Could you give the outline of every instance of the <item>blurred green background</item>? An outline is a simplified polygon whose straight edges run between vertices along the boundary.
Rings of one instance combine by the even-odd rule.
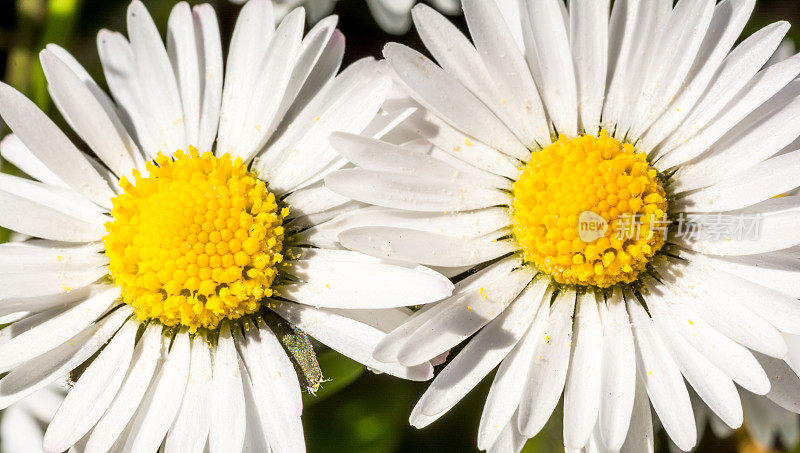
[[[304,421],[309,450],[314,453],[346,452],[351,453],[430,452],[475,452],[478,421],[493,374],[440,420],[424,430],[417,430],[409,426],[407,420],[416,400],[425,390],[427,383],[410,383],[365,371],[363,367],[330,351],[321,351],[320,360],[324,375],[329,379],[315,397],[307,394]],[[56,43],[66,48],[86,67],[98,83],[104,85],[95,45],[95,35],[101,27],[124,32],[127,0],[0,0],[0,78],[29,96],[59,123],[65,125],[49,101],[44,77],[38,62],[38,52],[47,43]],[[346,64],[365,56],[378,56],[385,42],[400,41],[420,50],[424,50],[414,30],[400,37],[385,34],[374,22],[363,0],[339,0],[335,11],[340,17],[340,27],[347,39]],[[746,34],[778,19],[800,24],[800,0],[759,0]],[[730,452],[753,453],[770,451],[754,445],[741,430],[730,438],[721,440],[706,431],[697,452]],[[560,414],[556,414],[541,434],[528,443],[525,452],[562,452]],[[231,32],[239,7],[225,0],[211,0],[219,15],[224,43]],[[144,0],[162,31],[175,0]],[[669,451],[664,433],[657,434],[657,451]],[[799,28],[791,31],[790,36],[798,43]],[[453,21],[466,30],[463,18],[455,17]],[[0,230],[0,242],[6,241],[8,233]],[[7,164],[3,164],[2,171],[17,172]],[[8,132],[0,120],[0,137]]]

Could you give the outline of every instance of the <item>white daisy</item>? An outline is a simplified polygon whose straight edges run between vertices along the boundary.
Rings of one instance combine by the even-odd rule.
[[[0,316],[18,312],[30,313],[2,331],[9,336],[0,346],[0,408],[6,408],[78,367],[83,371],[44,435],[44,450],[58,453],[81,441],[87,451],[156,451],[163,442],[167,451],[242,451],[303,451],[301,391],[292,362],[273,331],[275,313],[328,346],[376,370],[409,379],[430,379],[432,365],[383,364],[371,357],[378,340],[407,317],[408,310],[391,308],[428,302],[451,293],[451,282],[424,267],[389,264],[381,260],[304,239],[308,230],[360,205],[323,188],[322,176],[346,164],[327,142],[329,133],[336,130],[382,137],[401,118],[378,112],[392,81],[378,76],[377,62],[364,59],[337,75],[345,44],[333,18],[323,20],[303,37],[304,9],[293,10],[274,30],[271,3],[254,0],[243,8],[233,33],[224,82],[221,44],[215,13],[209,5],[177,4],[169,19],[166,48],[142,2],[134,1],[128,9],[128,37],[104,30],[98,36],[99,53],[113,98],[108,97],[68,53],[53,45],[40,54],[52,98],[71,127],[99,159],[86,155],[30,101],[8,85],[0,85],[0,113],[15,134],[2,141],[1,155],[39,181],[0,174],[0,225],[37,238],[0,247]]]
[[[367,5],[379,26],[388,33],[398,35],[407,33],[411,27],[411,9],[417,0],[366,0]],[[332,12],[338,0],[272,0],[275,8],[276,17],[282,17],[294,8],[301,5],[306,7],[309,11],[308,22],[313,23]],[[440,10],[448,14],[456,14],[461,12],[460,0],[431,0],[430,3]],[[230,0],[236,3],[242,4],[248,0]]]
[[[334,135],[333,144],[359,168],[335,172],[325,178],[328,189],[376,207],[343,216],[327,232],[348,248],[383,258],[432,266],[457,280],[453,297],[424,307],[380,344],[375,357],[413,367],[471,339],[431,384],[411,415],[411,424],[423,428],[449,410],[495,367],[499,365],[480,423],[478,447],[492,451],[516,451],[543,427],[564,393],[564,443],[572,450],[591,445],[602,451],[652,451],[651,405],[672,440],[684,451],[695,446],[697,433],[685,379],[714,413],[731,428],[742,425],[742,404],[735,384],[795,412],[800,410],[800,380],[785,361],[788,334],[800,334],[799,199],[793,196],[773,198],[800,186],[800,152],[788,147],[800,134],[794,123],[800,116],[800,57],[796,56],[762,69],[789,29],[783,21],[766,27],[734,46],[754,7],[753,0],[678,0],[617,0],[611,12],[609,0],[573,0],[568,10],[561,0],[526,0],[515,2],[463,1],[473,44],[440,14],[422,5],[413,10],[416,27],[439,66],[404,45],[388,44],[383,55],[410,96],[428,110],[410,118],[407,134],[394,134],[387,142],[345,134]],[[706,225],[702,235],[685,231]]]

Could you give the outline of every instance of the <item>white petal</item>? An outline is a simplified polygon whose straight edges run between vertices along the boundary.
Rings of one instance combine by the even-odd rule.
[[[110,218],[104,213],[104,209],[97,206],[69,188],[54,186],[23,178],[5,174],[0,174],[4,192],[26,199],[56,211],[97,226],[104,225]]]
[[[281,105],[276,116],[276,120],[285,121],[284,115],[291,108],[296,108],[299,100],[300,105],[308,96],[308,92],[303,92],[309,89],[313,90],[312,86],[316,83],[313,79],[321,77],[328,81],[334,77],[328,71],[323,69],[328,64],[327,60],[338,53],[332,47],[339,39],[339,32],[335,30],[338,20],[338,16],[329,16],[317,23],[307,34],[303,39],[295,65]],[[341,62],[337,57],[332,60]],[[338,63],[333,66],[338,68]]]
[[[3,319],[2,323],[13,322],[24,317],[29,313],[35,314],[56,308],[63,307],[74,302],[86,299],[94,289],[93,285],[76,288],[69,292],[58,291],[56,294],[52,294],[40,296],[4,299],[0,304],[0,316],[4,317],[13,314],[14,319],[7,320]]]
[[[441,302],[428,304],[424,305],[410,316],[405,322],[394,329],[378,342],[373,353],[373,357],[382,362],[398,362],[398,358],[399,352],[414,332],[429,320],[438,315],[446,306],[445,300]]]
[[[522,268],[471,291],[465,291],[455,296],[444,310],[417,330],[399,352],[400,364],[413,365],[428,361],[460,343],[501,314],[517,297],[533,278],[534,272],[526,268]]]
[[[570,3],[571,35],[570,40],[575,67],[575,75],[577,84],[579,109],[582,128],[586,133],[593,134],[597,132],[599,128],[605,92],[608,62],[609,18],[610,4],[609,0],[579,0]]]
[[[0,445],[0,452],[5,453],[28,452],[35,453],[33,452],[42,451],[42,441],[43,433],[40,424],[26,410],[21,407],[14,406],[3,411],[3,419],[0,425],[0,436],[2,436],[2,445]]]
[[[737,257],[728,257],[724,258],[707,256],[705,257],[709,264],[715,268],[778,291],[796,298],[800,298],[800,271],[797,267],[796,257],[789,253],[779,253],[774,253],[758,255]]]
[[[397,0],[389,2],[378,0],[367,0],[367,4],[375,20],[382,29],[388,33],[396,35],[401,35],[407,32],[411,25],[408,12],[413,4],[413,0]]]
[[[550,313],[549,305],[552,294],[552,287],[544,297],[540,308],[533,323],[511,352],[503,360],[494,378],[482,413],[478,435],[478,446],[483,450],[496,443],[505,426],[510,423],[516,426],[517,422],[513,417],[519,405],[533,358],[534,349],[545,329]]]
[[[96,282],[107,275],[109,270],[104,266],[99,266],[67,271],[54,270],[50,271],[42,271],[38,273],[0,273],[0,299],[8,300],[21,298],[25,299],[42,296],[66,295],[75,289],[79,289]],[[52,301],[39,301],[46,304]]]
[[[148,153],[152,150],[159,149],[160,133],[157,128],[156,119],[148,113],[144,104],[144,100],[136,73],[137,69],[133,51],[129,42],[122,34],[101,29],[97,37],[97,48],[107,83],[119,109],[120,117],[129,129],[135,132],[137,142],[143,151]]]
[[[603,329],[598,309],[599,300],[594,293],[589,291],[578,296],[571,362],[564,392],[564,443],[569,448],[581,448],[587,443],[596,424],[601,402],[603,367]]]
[[[305,449],[302,426],[299,415],[292,413],[286,395],[270,385],[270,377],[267,371],[272,364],[264,362],[265,357],[260,350],[260,337],[256,328],[251,324],[246,326],[245,339],[238,332],[234,333],[239,351],[252,381],[255,400],[262,423],[262,428],[272,450],[277,453],[284,452],[304,451]]]
[[[489,284],[505,277],[522,264],[520,258],[515,255],[498,261],[460,281],[455,285],[456,295],[442,302],[425,305],[411,316],[408,321],[388,334],[380,343],[376,349],[375,356],[385,362],[397,361],[400,350],[418,329],[427,322],[438,317],[442,313],[451,305],[456,303],[462,294],[476,290],[480,287]]]
[[[457,212],[508,204],[510,200],[508,195],[498,190],[485,188],[459,180],[451,181],[398,174],[356,169],[347,169],[330,174],[325,179],[326,186],[341,195],[363,202],[391,208],[430,212],[453,211]]]
[[[52,172],[62,181],[90,200],[106,208],[111,208],[110,198],[116,196],[106,182],[91,165],[89,161],[43,112],[31,101],[19,92],[7,85],[0,83],[0,114],[22,143]]]
[[[199,131],[202,77],[200,70],[200,57],[198,53],[198,43],[200,38],[197,34],[191,9],[187,3],[181,2],[173,7],[169,16],[167,27],[167,51],[177,83],[182,106],[183,122],[187,144],[198,146],[199,142]]]
[[[94,243],[87,245],[79,245],[67,244],[42,240],[32,239],[24,242],[7,243],[0,245],[0,271],[11,273],[21,273],[35,271],[70,271],[107,265],[109,261],[105,255],[100,253],[103,248],[102,244]]]
[[[625,75],[627,80],[623,81],[619,110],[614,116],[618,118],[616,122],[614,135],[619,139],[627,137],[635,119],[641,111],[650,106],[651,96],[642,94],[643,87],[647,79],[656,68],[656,61],[664,49],[665,44],[664,40],[673,11],[673,2],[669,0],[650,0],[652,1],[629,2],[628,9],[637,9],[636,14],[631,18],[627,18],[635,28],[632,29],[630,53],[625,59],[620,58],[616,63],[617,67],[628,66]],[[644,35],[650,36],[647,40],[639,39]]]
[[[687,301],[694,311],[714,328],[726,336],[748,348],[774,356],[781,357],[786,354],[786,344],[779,332],[768,322],[748,308],[734,295],[713,285],[707,277],[713,277],[714,273],[708,273],[704,267],[697,265],[681,270],[677,269],[673,272],[678,281],[668,278],[672,272],[667,271],[662,274],[666,280],[674,282],[668,286],[677,299]],[[719,300],[725,300],[726,304],[720,307]],[[677,276],[681,272],[686,274]]]
[[[698,155],[715,142],[747,115],[777,92],[790,81],[791,77],[787,79],[797,65],[791,62],[765,69],[756,74],[777,46],[787,29],[787,23],[776,23],[761,30],[752,35],[735,49],[726,59],[718,76],[682,127],[662,147],[661,153],[669,153],[664,157],[663,164],[665,168],[684,162]],[[727,107],[724,113],[717,115]]]
[[[293,260],[315,260],[323,262],[338,262],[361,263],[372,263],[370,264],[382,263],[386,264],[386,261],[357,252],[340,249],[312,248],[302,247],[292,247],[287,250],[287,255],[292,257]]]
[[[325,225],[325,233],[332,241],[338,241],[342,231],[368,226],[388,228],[408,229],[460,238],[477,238],[509,226],[512,222],[508,209],[499,207],[459,213],[431,213],[397,210],[379,207],[369,207],[341,215]]]
[[[78,381],[69,392],[48,427],[44,439],[44,449],[50,451],[64,451],[79,441],[97,422],[109,407],[121,385],[129,367],[134,349],[134,341],[139,325],[137,321],[129,321],[115,335],[111,342],[83,373]]]
[[[636,27],[639,20],[640,0],[623,0],[614,2],[609,25],[607,88],[602,117],[602,126],[609,131],[613,131],[622,116],[624,108],[631,108],[626,99],[625,89],[629,86],[630,73],[636,69],[633,65],[633,55],[635,44],[640,39]]]
[[[9,320],[12,324],[0,331],[4,342],[12,339],[43,323],[48,321],[64,312],[66,309],[63,305],[53,309],[32,314],[23,312],[18,316]]]
[[[113,304],[120,295],[120,289],[116,287],[106,287],[103,291],[94,295],[85,301],[78,303],[56,316],[5,342],[0,345],[0,371],[8,371],[28,361],[55,349],[60,345],[70,340],[91,324]]]
[[[239,122],[233,126],[231,134],[220,134],[218,154],[227,153],[241,158],[247,162],[267,141],[280,119],[276,116],[281,108],[281,103],[289,83],[293,68],[298,57],[302,36],[305,14],[304,8],[296,8],[281,23],[271,38],[262,57],[250,63],[254,66],[250,71],[257,70],[258,83],[251,86],[244,105],[231,107],[239,109]]]
[[[287,408],[293,416],[299,417],[302,413],[302,398],[297,375],[291,360],[285,351],[279,340],[266,324],[263,318],[258,318],[257,323],[260,339],[260,350],[264,364],[269,364],[269,368],[262,371],[269,380],[271,385],[282,397],[287,404]]]
[[[391,309],[373,309],[361,310],[357,309],[353,310],[331,309],[329,311],[348,317],[354,320],[371,326],[385,333],[392,331],[406,322],[414,312],[410,309],[403,307]]]
[[[712,363],[745,389],[762,394],[769,390],[769,380],[761,367],[755,359],[750,351],[719,332],[709,325],[707,321],[694,310],[694,299],[684,299],[663,287],[659,287],[659,291],[653,291],[648,296],[648,301],[651,305],[652,313],[660,322],[669,324],[695,349],[701,353]],[[665,299],[661,297],[662,291],[669,296]]]
[[[418,135],[424,138],[441,150],[483,171],[506,177],[513,180],[517,179],[521,173],[518,161],[485,144],[470,136],[464,134],[451,126],[435,115],[426,110],[423,114],[413,115],[405,121],[404,126]]]
[[[462,32],[446,18],[425,4],[418,4],[412,11],[412,16],[419,34],[428,50],[446,73],[454,77],[496,114],[501,118],[512,123],[515,127],[519,127],[518,120],[514,115],[509,117],[508,111],[502,103],[495,84],[480,56],[479,52]]]
[[[326,166],[340,158],[339,154],[332,148],[328,140],[331,133],[335,131],[359,133],[371,122],[391,88],[391,80],[387,77],[376,77],[370,80],[363,80],[353,88],[335,99],[325,110],[297,143],[292,144],[292,148],[284,160],[273,170],[268,173],[271,188],[281,191],[289,191],[324,170]]]
[[[218,342],[213,354],[213,377],[212,386],[209,442],[208,446],[211,453],[218,453],[229,451],[240,451],[244,443],[246,423],[244,407],[245,403],[240,372],[239,361],[229,326],[225,323],[221,328]]]
[[[346,356],[373,369],[395,376],[413,380],[429,380],[433,374],[433,368],[427,363],[418,366],[408,367],[395,363],[383,363],[373,358],[373,353],[378,343],[385,335],[381,330],[345,316],[325,309],[317,309],[301,305],[284,302],[275,307],[275,311],[291,323],[302,329],[317,340]]]
[[[635,395],[630,427],[625,442],[622,447],[621,451],[625,453],[653,453],[654,449],[654,443],[653,422],[649,398],[644,383],[640,378],[635,379]]]
[[[49,88],[54,100],[73,128],[105,164],[118,175],[130,175],[136,164],[132,157],[140,152],[114,111],[109,112],[95,96],[90,89],[69,66],[49,50],[43,50],[40,54],[42,65],[49,84]]]
[[[223,60],[219,27],[216,14],[214,8],[206,3],[193,7],[193,14],[195,26],[199,33],[200,50],[199,55],[201,66],[202,99],[197,146],[199,150],[210,150],[216,138],[219,120],[223,81]]]
[[[272,2],[259,1],[247,2],[240,12],[231,37],[225,71],[225,75],[219,124],[219,148],[228,140],[234,141],[236,130],[246,118],[252,98],[253,87],[262,68],[261,64],[274,31],[274,23]]]
[[[212,367],[209,346],[201,335],[196,335],[191,342],[191,352],[189,376],[180,409],[166,439],[165,452],[191,452],[203,450],[208,436],[211,423],[211,414],[212,384]]]
[[[526,2],[528,10],[523,12],[529,18],[543,83],[540,88],[546,109],[558,132],[566,135],[571,138],[578,135],[578,98],[576,78],[568,34],[558,0],[541,0],[534,2]]]
[[[786,249],[800,243],[800,239],[795,233],[800,226],[800,212],[796,209],[798,197],[791,196],[768,200],[752,207],[745,211],[732,213],[735,222],[740,221],[745,230],[751,226],[756,229],[757,235],[752,236],[745,232],[741,236],[742,240],[736,235],[720,238],[705,234],[698,238],[682,238],[688,248],[705,254],[727,256],[735,256],[752,255],[771,252]]]
[[[407,47],[390,42],[384,49],[384,56],[403,82],[410,90],[413,97],[427,108],[435,112],[455,127],[507,154],[522,159],[527,159],[529,152],[525,147],[492,112],[460,83],[421,54]]]
[[[243,361],[237,358],[240,378],[243,389],[242,416],[244,439],[243,447],[245,452],[269,452],[270,448],[263,429],[262,416],[259,414],[258,403],[251,380]],[[227,448],[221,451],[228,452]]]
[[[409,97],[408,99],[391,99],[385,103],[383,108],[373,120],[365,128],[361,135],[377,139],[384,139],[392,133],[400,133],[404,128],[402,127],[408,119],[419,111],[419,107],[415,105],[402,105],[405,103],[414,103]],[[399,101],[399,105],[395,107],[394,103]]]
[[[162,443],[166,434],[172,425],[179,410],[187,385],[190,369],[190,342],[188,333],[183,331],[176,334],[168,356],[156,377],[132,422],[130,435],[125,443],[125,451],[156,451]]]
[[[500,108],[494,109],[529,149],[550,144],[551,137],[541,98],[520,49],[513,41],[512,35],[504,20],[500,10],[494,2],[478,0],[465,0],[463,7],[465,16],[478,52],[490,76],[497,93],[494,100],[495,105],[499,100]]]
[[[690,194],[679,201],[679,205],[686,211],[705,212],[730,211],[749,206],[790,191],[800,185],[800,177],[797,177],[800,169],[800,150],[786,154],[780,155],[760,163],[740,173],[724,178],[711,186]]]
[[[781,331],[792,334],[800,334],[800,303],[796,298],[786,295],[760,284],[743,279],[725,272],[720,272],[708,266],[714,266],[702,257],[695,257],[696,266],[704,266],[703,274],[712,277],[711,284],[730,295],[731,299],[738,301]]]
[[[730,378],[695,349],[683,338],[673,324],[668,322],[663,322],[664,318],[655,314],[658,309],[654,307],[658,302],[649,305],[657,329],[660,334],[661,339],[672,352],[672,356],[686,379],[711,410],[733,429],[740,427],[743,421],[743,414],[741,404],[737,390]],[[656,293],[658,290],[651,290],[651,294]],[[646,299],[651,300],[650,294]]]
[[[455,168],[427,154],[406,151],[403,147],[378,140],[353,134],[344,134],[340,132],[334,132],[330,137],[330,142],[337,151],[351,162],[362,169],[405,174],[424,177],[448,179],[456,179],[460,178],[460,172]]]
[[[159,151],[169,156],[177,150],[186,150],[187,145],[181,99],[175,75],[167,53],[155,24],[141,1],[133,0],[128,9],[127,24],[131,47],[135,59],[136,77],[140,85],[142,98],[149,114],[153,117],[158,133],[155,144],[159,148],[143,150],[153,158]]]
[[[680,191],[689,190],[710,185],[719,182],[725,183],[727,179],[742,174],[787,147],[792,146],[797,136],[796,132],[783,130],[780,125],[800,116],[797,98],[800,93],[800,83],[793,82],[786,85],[777,85],[775,89],[783,87],[781,91],[761,104],[741,122],[736,125],[735,131],[729,134],[711,148],[711,154],[699,161],[685,166],[676,176],[676,190]],[[800,57],[785,61],[767,70],[771,70],[792,63],[794,69],[790,72],[781,75],[785,78],[779,82],[784,84],[789,77],[795,77],[800,71]],[[756,94],[760,94],[758,90],[753,89]],[[768,95],[775,94],[769,90]]]
[[[99,322],[85,329],[69,341],[56,348],[17,367],[0,380],[0,409],[3,409],[51,383],[63,376],[92,356],[108,341],[132,312],[131,307],[123,306]]]
[[[304,245],[310,245],[314,247],[326,249],[337,249],[341,247],[336,238],[338,235],[330,234],[329,226],[333,226],[332,220],[344,214],[365,208],[367,206],[363,203],[351,200],[341,205],[316,213],[302,216],[291,219],[285,226],[288,233],[286,237],[291,237],[291,241]]]
[[[626,295],[628,310],[632,321],[637,350],[639,376],[644,382],[652,404],[670,438],[684,451],[689,451],[697,442],[697,433],[691,403],[680,371],[654,327],[652,321],[635,297]]]
[[[492,260],[517,250],[518,246],[510,241],[494,240],[487,238],[466,239],[408,229],[385,227],[361,227],[341,232],[338,239],[344,247],[374,256],[388,259],[433,266],[454,267],[472,265]]]
[[[339,79],[336,75],[339,71],[343,58],[345,43],[343,34],[338,30],[334,30],[321,55],[309,75],[300,91],[293,97],[286,96],[283,102],[291,102],[288,109],[282,116],[281,123],[278,127],[276,135],[280,135],[292,128],[307,130],[315,119],[319,116],[318,112],[307,111],[306,108],[315,102],[319,102],[329,94],[335,91],[331,80]],[[353,64],[342,72],[341,76],[358,64]],[[313,30],[307,35],[306,40],[313,38]],[[324,26],[323,22],[319,22],[316,27]],[[302,70],[299,66],[295,68],[296,72]]]
[[[496,442],[487,449],[487,453],[502,453],[511,452],[516,453],[522,451],[528,440],[528,438],[518,431],[516,420],[512,419],[505,427]]]
[[[439,374],[417,404],[417,410],[424,414],[433,416],[449,410],[483,379],[495,366],[502,361],[532,324],[549,286],[549,279],[540,279],[529,287],[496,319],[478,333],[450,363]],[[549,298],[545,302],[545,309],[549,311]]]
[[[602,393],[598,425],[603,444],[612,450],[621,448],[629,429],[634,402],[636,379],[635,351],[629,318],[621,290],[616,289],[607,303],[607,310],[601,306],[604,334]]]
[[[430,150],[419,150],[412,148],[415,144],[407,144],[400,146],[381,146],[381,142],[368,144],[361,142],[369,147],[370,153],[368,158],[351,154],[348,149],[353,150],[357,145],[352,143],[339,147],[341,153],[347,157],[360,168],[372,170],[430,178],[463,182],[469,182],[474,185],[505,190],[512,190],[512,184],[509,180],[478,168],[449,153],[429,145]],[[336,136],[331,138],[334,144],[338,141]]]
[[[317,127],[317,123],[332,109],[342,107],[343,100],[349,100],[353,93],[358,93],[371,88],[378,82],[386,77],[386,69],[383,65],[368,57],[357,61],[345,69],[336,77],[335,70],[341,62],[336,44],[330,58],[319,63],[325,65],[324,72],[308,80],[307,84],[284,117],[275,134],[276,139],[268,145],[267,149],[254,161],[254,166],[265,174],[270,175],[286,160],[299,142],[305,139],[309,131]],[[323,143],[326,153],[330,151],[325,134]],[[367,125],[374,119],[374,113],[367,118]],[[336,39],[339,34],[335,32],[332,41],[340,42]],[[369,99],[369,105],[375,99]]]
[[[702,94],[706,90],[733,46],[739,37],[754,8],[755,0],[729,0],[717,4],[709,29],[695,62],[695,67],[690,74],[691,81],[677,94],[676,98],[664,112],[662,116],[651,125],[648,131],[637,144],[638,149],[648,152],[654,148],[676,130],[692,111],[693,107],[701,100]]]
[[[573,289],[559,294],[551,310],[550,318],[544,331],[537,340],[530,369],[519,407],[519,429],[527,437],[532,437],[542,429],[552,414],[564,389],[569,363],[572,338],[572,318],[576,301],[576,295]]]
[[[20,402],[19,406],[24,407],[33,417],[42,422],[46,423],[50,423],[64,400],[66,391],[69,390],[68,378],[64,376],[41,390],[34,393]]]
[[[800,379],[785,361],[757,353],[755,353],[756,357],[764,368],[770,378],[772,386],[770,392],[766,394],[766,397],[785,409],[795,413],[800,412]]]
[[[47,184],[55,186],[67,187],[65,183],[62,181],[39,160],[20,140],[15,134],[9,134],[0,141],[0,155],[6,160],[28,175]]]
[[[762,105],[736,126],[736,131],[713,146],[709,156],[693,164],[687,165],[676,176],[676,191],[689,190],[714,184],[728,184],[731,178],[738,177],[741,181],[742,175],[747,174],[746,178],[758,178],[761,171],[773,161],[780,162],[783,156],[779,156],[768,161],[764,161],[788,147],[793,151],[797,134],[793,131],[786,131],[779,126],[800,116],[800,101],[796,101],[800,93],[800,83],[792,82],[779,93]],[[796,58],[796,70],[792,78],[800,72],[800,58]],[[750,202],[754,197],[746,197],[743,202]],[[754,196],[759,197],[763,196],[763,192],[756,192]],[[789,158],[783,158],[791,165]]]
[[[351,262],[321,259],[293,260],[287,271],[301,279],[300,282],[281,285],[274,288],[282,297],[311,306],[337,308],[387,308],[417,305],[439,300],[450,295],[453,285],[446,279],[434,273],[383,263]]]
[[[295,218],[300,216],[313,214],[325,211],[342,205],[350,200],[335,193],[320,184],[301,189],[290,194],[284,200],[290,209],[290,217]]]
[[[160,324],[151,323],[145,330],[134,352],[130,367],[126,370],[127,374],[121,388],[108,409],[92,431],[86,446],[86,453],[98,453],[108,451],[115,443],[127,426],[143,399],[160,361],[162,344],[161,337],[162,329]]]
[[[701,0],[683,0],[677,2],[666,25],[667,32],[662,35],[660,43],[652,49],[658,51],[658,56],[653,58],[652,65],[648,70],[647,77],[643,82],[641,89],[641,97],[637,103],[636,119],[629,134],[634,137],[640,136],[664,110],[682,88],[694,63],[713,16],[715,1]]]

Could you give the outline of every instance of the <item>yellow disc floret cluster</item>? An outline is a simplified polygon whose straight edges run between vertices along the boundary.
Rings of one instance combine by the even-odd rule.
[[[155,319],[168,326],[185,326],[193,332],[200,328],[215,329],[223,319],[234,319],[259,310],[261,298],[272,296],[271,286],[276,276],[276,265],[281,262],[284,231],[282,223],[289,210],[279,209],[274,195],[239,159],[233,160],[227,155],[216,158],[210,151],[201,155],[191,147],[188,154],[179,151],[171,158],[161,155],[147,165],[148,177],[134,171],[134,183],[122,178],[120,185],[125,192],[113,199],[112,220],[106,224],[107,234],[104,239],[111,277],[121,289],[124,301],[132,306],[140,320]]]
[[[562,136],[557,142],[538,152],[534,152],[513,189],[514,234],[524,253],[525,259],[560,283],[601,287],[633,282],[664,243],[667,205],[666,195],[656,170],[650,166],[644,153],[637,153],[632,144],[622,144],[602,130],[599,136],[587,135],[569,140]]]

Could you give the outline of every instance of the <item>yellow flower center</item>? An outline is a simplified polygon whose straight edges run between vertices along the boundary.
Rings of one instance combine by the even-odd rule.
[[[201,155],[191,146],[188,154],[178,150],[172,158],[161,155],[147,165],[148,177],[134,171],[135,184],[123,177],[120,183],[124,193],[113,199],[112,220],[106,224],[107,234],[103,239],[108,258],[110,275],[121,289],[123,300],[133,307],[140,320],[155,319],[168,326],[185,326],[193,332],[200,328],[215,329],[223,319],[234,319],[259,310],[262,298],[272,296],[271,286],[277,274],[276,265],[282,261],[283,230],[282,223],[289,209],[279,209],[274,194],[268,191],[265,183],[249,172],[241,159],[232,160],[228,155],[217,158],[210,151]]]
[[[525,260],[551,276],[559,283],[603,287],[633,282],[665,241],[667,201],[658,173],[648,162],[644,153],[637,153],[632,144],[623,144],[601,131],[599,137],[588,135],[569,140],[562,136],[557,142],[538,152],[534,152],[513,189],[514,234],[523,251]]]

